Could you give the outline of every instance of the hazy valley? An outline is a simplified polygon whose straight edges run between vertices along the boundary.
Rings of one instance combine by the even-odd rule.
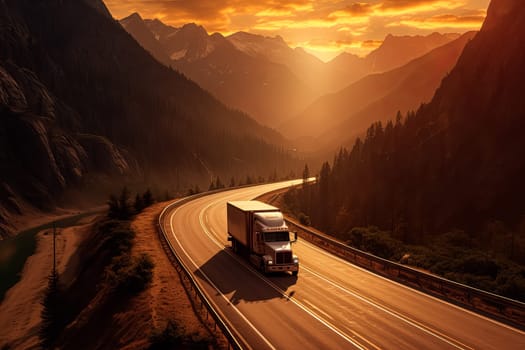
[[[157,19],[142,19],[139,14],[135,13],[121,20],[123,27],[146,49],[161,62],[176,68],[227,104],[248,113],[261,123],[283,132],[291,141],[299,137],[318,137],[319,126],[300,125],[299,130],[296,124],[302,124],[305,119],[304,114],[310,113],[308,106],[318,98],[328,93],[335,93],[369,74],[384,72],[400,67],[438,47],[457,39],[459,35],[434,33],[428,36],[396,37],[389,35],[380,47],[363,58],[344,53],[326,63],[300,48],[291,49],[281,37],[268,37],[241,32],[225,37],[218,33],[208,34],[205,28],[191,23],[179,28],[168,26]],[[434,74],[441,78],[447,68],[451,68],[460,50],[454,52],[444,52],[440,58],[445,60]],[[383,92],[370,90],[364,93],[370,101],[382,97]],[[417,106],[424,101],[418,95],[412,98],[411,106]],[[317,119],[333,120],[339,117],[326,114]],[[435,90],[437,81],[429,85],[427,95]],[[405,105],[397,107],[404,111]]]

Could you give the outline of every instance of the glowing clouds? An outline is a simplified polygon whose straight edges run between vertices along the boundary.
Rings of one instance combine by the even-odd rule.
[[[484,15],[470,16],[442,15],[434,16],[428,18],[416,18],[408,20],[402,20],[398,22],[392,23],[389,25],[390,27],[397,26],[405,26],[427,30],[441,30],[445,29],[464,30],[469,30],[481,27],[485,17]]]
[[[453,11],[459,8],[464,8],[469,1],[454,1],[432,0],[385,0],[373,7],[374,15],[379,16],[387,16],[394,17],[424,13],[429,13],[437,11]]]
[[[426,35],[434,31],[457,31],[479,30],[484,19],[489,0],[379,0],[359,1],[337,0],[107,0],[105,2],[115,18],[123,18],[134,12],[139,12],[143,18],[158,18],[167,24],[178,27],[190,22],[204,26],[209,33],[218,32],[225,35],[240,31],[244,31],[267,36],[280,35],[293,46],[304,46],[311,52],[326,60],[344,51],[364,55],[375,48],[378,41],[383,40],[387,34],[402,35]]]

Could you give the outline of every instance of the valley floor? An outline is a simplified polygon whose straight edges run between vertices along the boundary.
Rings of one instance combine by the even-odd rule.
[[[34,255],[30,256],[27,260],[22,273],[20,281],[9,290],[0,306],[0,347],[8,344],[13,348],[38,348],[38,334],[40,323],[40,314],[42,310],[41,301],[47,286],[47,277],[51,272],[53,260],[53,252],[52,248],[53,240],[52,229],[47,229],[37,233],[37,249]],[[65,272],[75,270],[75,265],[79,263],[75,258],[74,254],[79,245],[89,234],[90,222],[94,220],[94,216],[85,218],[75,226],[57,230],[56,241],[56,258],[57,268],[63,282],[70,283],[74,277]]]
[[[90,319],[90,309],[96,309],[97,297],[91,303],[68,328],[77,328],[75,339],[89,342],[89,339],[103,339],[127,349],[146,349],[149,345],[149,337],[153,331],[162,331],[170,320],[174,322],[187,339],[211,339],[212,337],[195,314],[190,301],[181,283],[179,275],[166,255],[158,237],[156,222],[159,213],[168,203],[156,203],[145,210],[134,219],[131,225],[136,234],[135,243],[132,249],[132,255],[146,254],[150,255],[154,263],[153,279],[150,287],[131,299],[124,309],[103,314],[108,320]],[[21,279],[15,286],[10,289],[0,307],[0,348],[8,348],[25,349],[38,348],[38,335],[40,323],[41,303],[47,284],[47,277],[52,267],[52,231],[46,230],[38,234],[38,246],[35,254],[28,259],[24,268]],[[86,218],[77,226],[59,230],[57,237],[57,264],[61,283],[70,284],[76,276],[75,272],[82,263],[76,254],[78,246],[90,239],[94,217]],[[106,339],[107,332],[100,330],[104,335],[93,334],[93,324],[104,324],[108,321],[112,324],[111,335],[114,339]],[[77,329],[86,321],[84,329]]]

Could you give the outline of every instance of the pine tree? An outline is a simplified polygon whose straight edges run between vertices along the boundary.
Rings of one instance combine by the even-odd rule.
[[[302,174],[303,184],[304,185],[306,184],[310,175],[309,169],[307,164],[306,163]]]
[[[45,349],[50,349],[59,337],[61,330],[61,323],[60,296],[59,281],[57,272],[54,269],[52,273],[48,278],[48,285],[42,304],[43,308],[41,314],[41,318],[42,322],[40,330],[40,334],[41,346]]]
[[[142,199],[144,207],[147,207],[153,204],[154,202],[153,196],[151,190],[148,188],[144,193],[142,196]]]
[[[145,207],[143,199],[139,194],[136,194],[135,198],[134,207],[135,211],[138,213],[142,211]]]
[[[48,279],[48,285],[43,299],[41,303],[43,307],[41,314],[41,319],[40,338],[42,349],[48,349],[52,348],[61,333],[62,328],[63,316],[60,302],[61,300],[61,292],[60,290],[58,273],[56,267],[56,230],[54,225],[53,228],[53,262],[52,271]]]
[[[117,218],[119,215],[119,204],[118,199],[114,194],[110,195],[109,199],[107,203],[109,207],[108,212],[108,217],[115,218]]]
[[[125,187],[124,187],[121,192],[118,202],[119,206],[119,218],[121,219],[125,219],[129,218],[132,214],[130,199],[130,195],[129,190]]]

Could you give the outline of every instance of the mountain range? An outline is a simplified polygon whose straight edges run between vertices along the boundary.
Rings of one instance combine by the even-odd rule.
[[[285,139],[274,131],[260,125],[244,113],[230,109],[177,71],[161,64],[139,45],[109,14],[101,0],[51,0],[47,1],[3,0],[0,4],[0,117],[0,234],[13,230],[11,217],[24,213],[25,208],[51,209],[63,200],[68,191],[75,189],[85,194],[97,193],[105,197],[110,189],[128,182],[158,184],[181,190],[195,184],[206,186],[212,178],[219,176],[225,181],[232,177],[239,181],[247,177],[264,176],[275,173],[281,176],[299,167],[287,152]]]
[[[511,0],[493,0],[489,7],[486,19],[479,33],[466,44],[456,64],[443,80],[431,101],[396,122],[374,123],[368,129],[365,137],[356,141],[351,151],[340,150],[332,166],[326,162],[322,168],[319,182],[311,191],[310,201],[301,205],[316,207],[312,212],[312,222],[322,228],[343,232],[352,228],[373,225],[392,232],[393,236],[409,243],[429,243],[434,236],[450,232],[452,238],[463,235],[491,250],[497,244],[511,260],[522,261],[523,254],[516,254],[520,242],[523,252],[525,232],[525,187],[522,182],[525,177],[525,139],[522,134],[525,129],[525,104],[522,94],[525,89],[525,9],[520,2]],[[506,293],[514,294],[520,287]]]
[[[372,73],[390,70],[424,54],[433,49],[457,38],[459,34],[441,34],[435,33],[427,36],[397,37],[389,35],[380,47],[363,58],[345,53],[326,63],[300,48],[291,49],[281,36],[269,37],[243,32],[238,32],[225,37],[218,33],[209,35],[203,27],[190,23],[178,28],[166,25],[157,19],[144,21],[139,14],[135,13],[121,20],[123,27],[145,48],[161,62],[166,63],[166,55],[172,60],[167,64],[174,67],[209,91],[226,104],[247,112],[261,123],[278,129],[281,124],[297,115],[316,98],[330,92],[338,91],[358,79]],[[153,37],[158,43],[152,42]],[[164,50],[159,49],[159,44]]]
[[[304,137],[313,137],[319,139],[315,142],[317,149],[320,144],[328,145],[334,148],[344,145],[350,146],[357,136],[363,135],[369,125],[376,121],[385,122],[395,117],[398,111],[405,113],[412,110],[416,110],[422,104],[430,100],[443,79],[454,67],[464,47],[474,36],[476,32],[468,32],[444,45],[438,47],[398,68],[382,73],[371,74],[335,93],[326,95],[318,99],[297,116],[283,124],[280,128],[285,134],[293,138]]]

